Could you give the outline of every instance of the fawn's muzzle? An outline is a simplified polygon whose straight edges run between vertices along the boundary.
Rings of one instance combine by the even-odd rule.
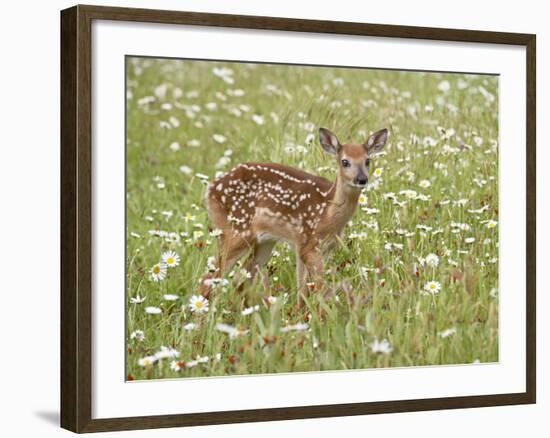
[[[354,184],[361,185],[366,185],[368,181],[368,178],[365,176],[359,176],[354,179]]]

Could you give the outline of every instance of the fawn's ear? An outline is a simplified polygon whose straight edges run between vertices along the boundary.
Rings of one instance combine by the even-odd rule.
[[[333,155],[337,155],[340,150],[341,145],[336,135],[327,129],[323,128],[319,128],[320,144],[326,152]]]
[[[369,155],[375,154],[381,151],[386,143],[388,135],[388,129],[384,128],[370,135],[365,144],[364,145]]]

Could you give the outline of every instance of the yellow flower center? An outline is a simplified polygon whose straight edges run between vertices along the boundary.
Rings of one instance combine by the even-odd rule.
[[[168,257],[167,259],[167,263],[169,264],[173,264],[174,262],[174,258],[172,257]]]
[[[160,273],[160,267],[157,265],[153,267],[153,272],[156,274]]]
[[[195,307],[198,308],[202,308],[203,306],[203,305],[202,301],[198,300],[195,303]]]

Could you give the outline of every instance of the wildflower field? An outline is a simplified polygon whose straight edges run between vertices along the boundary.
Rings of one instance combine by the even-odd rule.
[[[126,292],[127,370],[128,380],[454,364],[498,361],[498,82],[495,76],[194,61],[127,57],[127,150],[126,189],[127,215]],[[297,299],[294,249],[279,242],[265,269],[270,284],[267,289],[259,277],[240,292],[234,287],[247,274],[238,263],[206,299],[197,294],[198,283],[216,255],[219,232],[209,222],[203,200],[207,182],[245,161],[263,161],[287,164],[334,180],[336,161],[319,146],[318,127],[329,128],[344,142],[363,143],[372,131],[388,127],[389,139],[383,153],[372,159],[369,182],[338,246],[324,259],[324,290],[310,293],[303,309],[295,309]]]

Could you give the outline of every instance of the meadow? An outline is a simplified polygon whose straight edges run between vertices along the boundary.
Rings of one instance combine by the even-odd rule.
[[[498,80],[497,76],[192,61],[127,57],[127,158],[126,181],[127,223],[126,284],[127,380],[456,364],[498,362]],[[344,230],[340,244],[324,260],[325,291],[310,294],[302,310],[294,308],[297,301],[294,250],[284,243],[279,243],[266,267],[270,287],[254,280],[243,292],[236,291],[236,279],[245,275],[238,264],[205,300],[197,296],[198,282],[217,252],[218,232],[209,222],[203,200],[206,184],[242,161],[281,162],[334,180],[336,162],[319,147],[318,127],[329,128],[344,142],[364,142],[370,133],[385,127],[391,132],[384,152],[371,160],[371,177],[353,217]]]

